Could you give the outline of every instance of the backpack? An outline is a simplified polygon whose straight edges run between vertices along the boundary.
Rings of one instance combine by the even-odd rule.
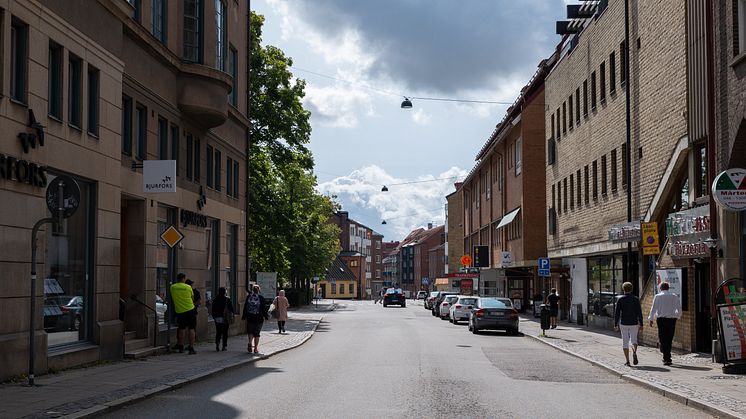
[[[247,302],[246,309],[248,314],[256,315],[260,314],[261,303],[258,295],[253,294],[247,297]]]

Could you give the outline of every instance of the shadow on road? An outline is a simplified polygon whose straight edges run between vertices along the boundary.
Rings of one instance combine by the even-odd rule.
[[[647,371],[660,372],[670,372],[670,369],[661,367],[649,366],[635,366],[634,369]]]
[[[710,371],[713,369],[709,367],[705,367],[686,365],[679,365],[675,364],[670,366],[672,368],[688,370],[703,371]]]

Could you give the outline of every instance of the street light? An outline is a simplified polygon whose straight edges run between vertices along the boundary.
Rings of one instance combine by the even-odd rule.
[[[385,225],[386,224],[387,224],[386,220],[383,220],[381,224]]]
[[[410,99],[406,97],[404,97],[404,99],[401,104],[401,108],[404,109],[410,109],[413,107],[412,103]]]
[[[381,190],[381,192],[387,192],[388,190],[387,186],[385,185],[384,185]]]

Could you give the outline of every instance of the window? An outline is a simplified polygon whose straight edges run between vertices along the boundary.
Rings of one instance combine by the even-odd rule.
[[[561,137],[561,127],[560,123],[561,113],[560,108],[557,108],[556,114],[557,116],[557,133],[556,137],[558,141]]]
[[[620,44],[620,85],[624,86],[626,82],[626,58],[625,43],[623,40]]]
[[[594,160],[592,164],[593,186],[593,198],[596,199],[598,198],[598,165],[597,160]]]
[[[184,9],[183,14],[184,18],[183,27],[183,59],[188,62],[201,63],[202,59],[202,0],[184,0]]]
[[[695,146],[695,180],[695,191],[696,197],[709,196],[707,173],[707,151],[704,143]]]
[[[87,115],[88,119],[87,124],[89,133],[95,136],[98,136],[99,126],[99,78],[99,70],[89,65],[88,66],[88,101],[87,105],[88,111]]]
[[[214,187],[213,175],[214,173],[213,165],[214,151],[212,145],[206,145],[206,182],[207,186],[211,188]]]
[[[562,131],[563,135],[566,134],[567,128],[567,103],[563,101],[562,108]]]
[[[617,153],[616,149],[612,150],[610,155],[611,165],[611,188],[612,192],[617,191],[618,180],[618,176],[617,169],[618,171],[617,162]]]
[[[122,97],[122,153],[132,156],[132,123],[133,119],[132,108],[132,99],[124,94]]]
[[[497,165],[498,169],[497,172],[498,190],[502,191],[503,177],[502,166],[503,162],[502,159],[502,155],[498,156]]]
[[[10,69],[11,73],[10,86],[10,95],[12,99],[25,104],[26,100],[27,70],[28,52],[28,26],[17,19],[13,18],[11,22],[11,56]]]
[[[555,163],[556,159],[556,144],[554,139],[550,139],[548,140],[547,141],[547,159],[548,165],[552,165]]]
[[[237,198],[239,197],[239,163],[236,159],[233,163],[233,195],[236,199]]]
[[[609,59],[609,90],[612,95],[615,92],[616,86],[615,87],[616,81],[616,71],[615,52],[611,52]]]
[[[583,83],[583,93],[584,97],[583,106],[583,116],[587,118],[588,112],[588,83],[586,79]]]
[[[179,166],[180,136],[180,131],[178,126],[172,125],[171,128],[171,159],[176,162],[176,174],[178,177],[179,171]]]
[[[63,49],[58,45],[50,42],[49,46],[48,67],[48,83],[49,87],[48,98],[48,115],[59,120],[62,119],[63,77]]]
[[[237,301],[237,296],[238,258],[238,225],[228,223],[227,233],[226,237],[228,254],[230,268],[228,272],[228,280],[226,286],[227,295],[234,301]]]
[[[605,154],[601,157],[601,194],[606,195],[608,191],[607,188],[608,183],[607,168],[607,158]]]
[[[81,59],[71,54],[69,57],[68,100],[68,123],[72,126],[79,128],[81,127],[81,116],[82,72],[82,63]]]
[[[737,20],[735,17],[733,22],[734,30],[734,35],[738,36],[734,43],[737,48],[735,56],[745,52],[746,52],[746,0],[738,0],[736,10],[733,11],[737,13]]]
[[[193,178],[193,138],[191,134],[187,134],[186,139],[186,175],[187,179],[192,180]]]
[[[603,61],[600,66],[599,72],[600,91],[600,100],[602,103],[605,102],[606,98],[606,79],[605,64]]]
[[[626,188],[627,182],[627,149],[626,144],[622,144],[621,150],[622,166],[622,186]]]
[[[596,73],[594,70],[591,75],[591,110],[595,110],[597,106],[596,101]]]
[[[580,108],[581,99],[580,101],[580,87],[576,88],[575,99],[576,108],[575,112],[576,116],[576,125],[580,124],[581,115]]]
[[[153,36],[161,42],[165,44],[167,40],[167,0],[152,0],[152,30]]]
[[[232,106],[237,107],[238,89],[238,62],[237,50],[231,46],[229,50],[229,68],[232,79],[232,89],[229,95],[229,102]]]
[[[558,213],[562,213],[562,184],[560,180],[557,184],[557,194],[558,192],[557,201],[557,209]]]
[[[553,113],[551,116],[551,133],[550,138],[554,138],[555,136],[555,116]]]
[[[215,150],[215,189],[219,192],[221,190],[222,180],[221,174],[222,170],[221,168],[222,162],[221,152],[219,150]]]
[[[556,207],[555,203],[556,201],[555,188],[556,190],[554,183],[552,186],[552,203],[551,207],[554,208]]]
[[[581,171],[577,170],[576,174],[577,186],[577,199],[576,197],[577,206],[580,207],[582,203],[582,197],[581,176]]]
[[[232,183],[233,179],[232,173],[233,167],[233,162],[231,158],[227,156],[226,173],[226,194],[229,196],[233,196],[233,187]]]
[[[564,197],[563,204],[563,211],[567,213],[568,206],[568,202],[569,198],[568,193],[568,185],[567,178],[564,178],[562,182],[563,186],[563,191],[562,193]]]
[[[141,22],[142,14],[142,9],[141,0],[128,0],[129,2],[133,7],[134,8],[133,15],[134,20],[138,22]]]
[[[575,188],[574,181],[574,174],[570,174],[569,191],[568,198],[570,202],[569,205],[571,210],[572,208],[573,210],[575,201],[574,198],[574,192]]]
[[[201,142],[199,139],[195,139],[194,142],[194,181],[199,183],[201,175]]]
[[[137,147],[137,158],[140,160],[147,160],[147,109],[144,105],[137,104],[136,109],[136,121]]]
[[[352,283],[348,284],[349,295],[350,294],[354,294],[354,285],[355,284]]]
[[[159,117],[158,120],[158,138],[159,142],[158,153],[158,158],[161,160],[168,160],[168,123],[166,119]]]
[[[587,164],[584,168],[584,182],[585,198],[584,200],[586,205],[588,205],[590,201],[589,197],[590,193],[589,182],[589,167]]]
[[[568,116],[569,129],[572,130],[573,128],[573,98],[572,94],[571,94],[568,99],[568,108],[569,118]]]
[[[216,68],[221,71],[225,71],[225,64],[227,41],[227,17],[226,8],[223,0],[215,0],[215,7],[216,13],[215,17],[216,21]]]
[[[516,139],[515,150],[515,172],[516,176],[521,174],[522,163],[521,156],[521,148],[522,142],[521,138]]]

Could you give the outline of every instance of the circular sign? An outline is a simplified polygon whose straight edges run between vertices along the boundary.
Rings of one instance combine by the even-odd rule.
[[[471,256],[467,255],[463,255],[460,260],[461,264],[465,266],[470,266],[472,262],[472,260]]]
[[[60,191],[62,194],[63,218],[68,218],[75,213],[80,203],[80,189],[76,181],[70,177],[65,175],[59,175],[48,184],[46,192],[46,201],[49,211],[55,216],[58,214],[60,201]]]
[[[714,180],[712,186],[712,192],[714,200],[722,207],[727,210],[736,211],[746,210],[746,170],[738,168],[733,168],[721,172]]]

